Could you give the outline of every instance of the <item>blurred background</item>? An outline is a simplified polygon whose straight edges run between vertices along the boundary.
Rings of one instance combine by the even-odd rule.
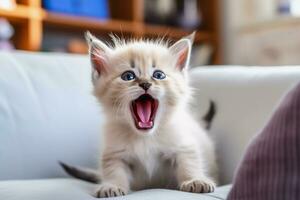
[[[194,30],[197,30],[191,66],[204,65],[225,64],[260,65],[289,65],[300,64],[300,0],[0,0],[0,49],[7,51],[17,49],[22,50],[78,53],[83,54],[88,51],[82,34],[88,30],[109,43],[109,34],[114,34],[124,38],[134,38],[138,37],[153,38],[165,36],[174,41],[190,33]]]

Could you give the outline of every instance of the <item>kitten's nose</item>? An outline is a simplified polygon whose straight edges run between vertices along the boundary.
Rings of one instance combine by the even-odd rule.
[[[139,83],[139,86],[145,90],[146,91],[150,88],[152,84],[148,82],[143,82]]]

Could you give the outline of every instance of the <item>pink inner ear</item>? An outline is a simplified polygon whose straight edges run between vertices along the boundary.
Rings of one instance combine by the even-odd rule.
[[[181,70],[184,68],[187,60],[188,54],[188,48],[185,48],[179,52],[179,54],[177,62],[177,67]]]
[[[104,58],[105,59],[102,54],[104,53],[96,49],[94,49],[91,54],[91,60],[93,64],[94,69],[100,74],[104,72],[106,72],[105,62]]]

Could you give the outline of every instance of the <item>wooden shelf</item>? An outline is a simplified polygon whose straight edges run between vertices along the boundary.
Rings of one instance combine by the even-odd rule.
[[[161,37],[165,35],[174,39],[178,39],[187,35],[191,33],[191,31],[186,31],[179,28],[166,26],[145,24],[137,22],[135,23],[130,21],[122,20],[111,19],[107,20],[102,20],[91,18],[74,16],[48,12],[44,11],[43,22],[47,25],[53,26],[57,27],[58,25],[61,29],[85,31],[88,30],[96,32],[113,32],[130,33],[134,35],[141,36],[148,36]],[[194,42],[198,42],[209,41],[212,37],[212,33],[205,31],[198,31]]]
[[[41,19],[41,17],[42,9],[34,8],[28,7],[30,6],[21,5],[17,5],[15,8],[11,9],[4,9],[0,8],[0,16],[5,18],[9,20],[15,21],[19,21],[33,19]]]
[[[18,5],[13,9],[4,9],[0,8],[0,16],[6,18],[6,19],[15,21],[20,20],[25,20],[29,19],[30,14],[30,10],[28,6]]]
[[[176,40],[191,33],[193,31],[186,31],[180,28],[166,26],[147,24],[143,21],[144,13],[144,4],[143,0],[127,0],[125,5],[123,0],[109,0],[111,19],[101,21],[98,19],[61,14],[49,12],[42,8],[42,0],[17,0],[17,6],[13,9],[0,9],[0,17],[6,18],[14,25],[15,31],[15,35],[13,39],[17,49],[36,51],[40,50],[43,37],[46,27],[51,27],[56,30],[84,32],[89,30],[97,34],[107,35],[109,33],[120,33],[126,37],[159,37],[166,36]],[[198,0],[198,5],[202,15],[202,29],[197,31],[195,42],[198,43],[206,42],[214,47],[213,64],[221,64],[222,62],[219,21],[219,2],[222,0]]]
[[[16,24],[15,29],[15,33],[16,33],[13,39],[14,39],[15,44],[18,49],[34,51],[40,50],[40,46],[42,37],[42,27],[40,23],[42,16],[42,9],[40,8],[23,5],[21,4],[12,9],[0,9],[0,16],[5,18],[13,24]]]
[[[46,25],[59,26],[60,28],[67,29],[87,30],[96,31],[118,32],[132,32],[134,29],[135,24],[134,23],[129,21],[115,20],[110,19],[108,20],[104,20],[102,21],[98,19],[68,15],[53,13],[44,11],[43,17],[43,21]]]
[[[188,35],[192,33],[192,31],[186,31],[182,29],[174,27],[170,27],[157,25],[150,25],[150,24],[144,26],[144,32],[146,35],[155,36],[162,36],[166,35],[169,37],[176,39],[178,39]],[[210,41],[212,39],[213,35],[212,34],[214,33],[207,31],[203,31],[199,30],[196,32],[195,41],[197,43],[206,41]]]

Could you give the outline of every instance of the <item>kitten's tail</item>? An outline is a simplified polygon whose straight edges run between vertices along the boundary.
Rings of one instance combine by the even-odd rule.
[[[60,166],[63,168],[66,173],[73,177],[83,180],[93,183],[98,183],[101,181],[100,174],[96,171],[89,169],[84,169],[79,167],[71,166],[60,161],[59,162]]]
[[[214,118],[216,114],[216,105],[214,101],[210,100],[209,110],[208,111],[204,117],[203,116],[203,120],[206,124],[206,129],[208,130],[210,129]]]

